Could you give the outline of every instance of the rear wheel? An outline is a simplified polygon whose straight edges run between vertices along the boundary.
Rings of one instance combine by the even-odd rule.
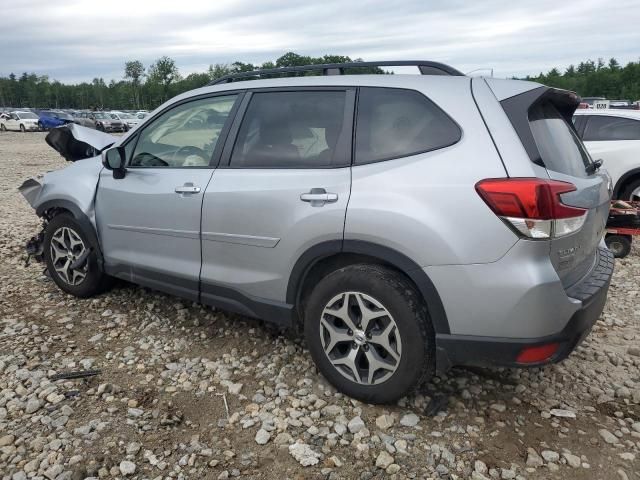
[[[624,258],[630,253],[631,249],[632,237],[628,235],[607,234],[605,237],[605,242],[607,246],[616,258]]]
[[[4,131],[2,132],[6,131],[6,126],[4,124],[0,124],[0,131]]]
[[[435,362],[434,333],[425,305],[411,284],[398,272],[381,266],[361,264],[342,268],[328,275],[318,283],[305,303],[305,337],[312,356],[321,373],[339,390],[350,396],[369,403],[388,403],[403,397],[433,373]]]
[[[88,297],[101,292],[110,285],[111,279],[101,271],[98,262],[99,248],[84,232],[80,225],[71,214],[59,214],[50,221],[45,229],[44,242],[44,256],[49,274],[56,284],[64,291],[78,297]]]

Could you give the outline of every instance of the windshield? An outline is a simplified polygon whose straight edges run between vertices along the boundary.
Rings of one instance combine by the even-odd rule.
[[[93,113],[94,118],[99,119],[111,119],[112,117],[112,116],[103,112],[97,112]]]
[[[121,113],[117,115],[122,119],[130,119],[134,118],[131,114],[125,113]]]
[[[18,112],[17,115],[20,119],[37,119],[39,118],[36,114],[29,112]]]

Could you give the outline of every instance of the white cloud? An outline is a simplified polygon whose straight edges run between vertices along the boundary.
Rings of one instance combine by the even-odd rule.
[[[12,2],[1,0],[3,45],[0,49],[0,75],[25,71],[46,74],[62,81],[90,80],[94,77],[121,78],[125,60],[140,59],[147,65],[164,54],[173,57],[184,74],[203,70],[208,64],[241,61],[256,63],[271,60],[288,51],[317,56],[327,53],[374,59],[427,59],[445,62],[463,71],[484,67],[494,68],[496,76],[527,75],[591,58],[615,56],[622,63],[638,59],[640,12],[637,0],[593,0],[571,1],[541,0],[534,2],[513,0],[457,1],[446,0],[366,1],[323,0],[317,3],[306,0],[220,1],[111,0],[107,2],[31,0]]]

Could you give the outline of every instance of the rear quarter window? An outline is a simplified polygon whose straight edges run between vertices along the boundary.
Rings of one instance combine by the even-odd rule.
[[[365,164],[418,154],[446,147],[457,143],[461,137],[461,131],[458,125],[441,109],[422,94],[413,90],[369,87],[360,89],[358,100],[355,164]]]
[[[579,177],[588,177],[586,168],[592,161],[584,146],[574,130],[551,102],[543,101],[529,108],[529,125],[543,164],[549,170],[568,175]]]

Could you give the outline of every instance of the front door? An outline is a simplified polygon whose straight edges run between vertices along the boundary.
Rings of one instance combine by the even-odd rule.
[[[171,107],[151,121],[124,145],[128,160],[125,178],[115,179],[111,171],[105,169],[101,172],[96,201],[96,218],[107,272],[115,276],[195,300],[198,300],[198,285],[201,262],[200,227],[202,200],[219,155],[218,138],[224,138],[227,124],[238,98],[237,93],[195,99]]]
[[[245,314],[264,317],[265,312],[251,311],[252,306],[270,304],[284,307],[288,279],[295,262],[306,249],[325,241],[342,240],[345,216],[351,181],[350,170],[354,91],[346,88],[291,91],[258,91],[250,94],[244,115],[236,117],[220,166],[215,172],[205,194],[203,207],[202,238],[203,264],[201,278],[201,299],[206,303],[219,304],[221,297],[232,298],[247,308],[235,308]]]

